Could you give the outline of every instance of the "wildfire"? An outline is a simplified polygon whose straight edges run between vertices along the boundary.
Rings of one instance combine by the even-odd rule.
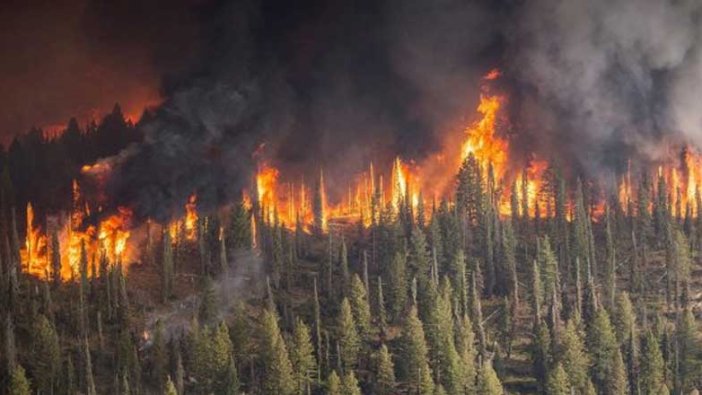
[[[186,235],[186,238],[191,241],[197,238],[198,217],[197,208],[196,201],[197,203],[197,196],[198,195],[194,194],[189,197],[187,202],[185,206],[185,218],[184,223]]]
[[[482,114],[482,118],[471,125],[465,130],[466,140],[462,146],[462,160],[465,160],[472,153],[481,164],[492,164],[497,179],[501,179],[504,175],[507,162],[508,146],[508,141],[496,135],[497,119],[498,113],[501,107],[501,98],[498,96],[491,96],[481,95],[480,102],[477,111]]]

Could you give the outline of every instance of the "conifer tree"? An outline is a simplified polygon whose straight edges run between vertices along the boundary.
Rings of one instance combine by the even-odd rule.
[[[613,318],[614,327],[619,345],[626,344],[632,329],[635,325],[636,316],[631,301],[627,292],[621,292],[616,295],[615,312]]]
[[[618,346],[615,334],[610,321],[609,316],[605,309],[600,309],[595,312],[594,318],[589,328],[587,345],[592,359],[592,376],[594,384],[601,391],[605,391],[606,387],[607,379],[612,373],[612,362],[614,358],[614,353]]]
[[[545,393],[548,395],[571,395],[571,386],[566,372],[561,364],[557,363],[554,368],[550,371],[546,385],[546,389]]]
[[[165,387],[163,393],[165,395],[179,395],[175,386],[170,376],[168,376],[166,382]]]
[[[543,386],[546,382],[553,358],[551,346],[552,345],[552,341],[548,327],[542,320],[535,323],[534,332],[535,337],[532,345],[531,346],[531,353],[534,373],[539,385]]]
[[[292,342],[289,353],[295,379],[297,393],[303,394],[306,388],[312,384],[313,373],[316,369],[317,363],[314,356],[314,349],[312,345],[309,328],[305,325],[303,321],[298,317],[295,322],[292,339]]]
[[[561,358],[562,364],[571,385],[578,391],[584,391],[589,380],[588,375],[588,368],[590,364],[590,359],[585,349],[585,344],[582,334],[578,328],[578,324],[575,319],[570,319],[567,323],[564,331],[561,336]]]
[[[362,339],[368,339],[371,334],[371,315],[369,302],[365,287],[356,273],[354,274],[351,281],[350,297],[350,301],[354,319],[355,320],[358,332]]]
[[[12,371],[10,377],[8,389],[8,395],[30,395],[32,394],[29,381],[26,376],[25,371],[20,365],[16,365],[16,366]]]
[[[198,313],[198,318],[201,323],[208,324],[212,322],[216,319],[218,314],[217,309],[218,302],[216,292],[209,276],[205,276],[203,283],[203,288],[201,294],[201,298]]]
[[[40,315],[34,324],[33,337],[33,352],[35,356],[32,371],[37,390],[44,393],[51,393],[53,389],[58,381],[58,376],[60,371],[61,353],[59,342],[59,338],[53,325],[44,315]]]
[[[278,326],[276,314],[267,310],[263,312],[262,323],[262,348],[261,352],[264,372],[266,379],[263,384],[263,390],[265,394],[276,395],[289,395],[294,393],[295,389],[295,385],[292,367],[287,349]]]
[[[361,347],[362,343],[356,328],[356,325],[353,317],[351,305],[345,297],[342,301],[338,321],[338,332],[341,357],[344,369],[347,370],[353,369],[356,365]]]
[[[238,395],[239,393],[240,384],[237,369],[234,359],[231,355],[229,361],[227,368],[226,376],[224,382],[224,389],[223,393],[226,395]]]
[[[428,363],[428,352],[423,328],[418,316],[416,307],[412,306],[404,323],[402,339],[403,349],[403,359],[405,370],[405,376],[404,378],[414,393],[429,395],[434,391],[434,383],[432,379],[432,373]]]
[[[229,233],[231,241],[231,247],[236,250],[243,249],[248,249],[252,246],[251,223],[251,219],[250,214],[242,201],[238,201],[234,206],[232,210],[230,230]]]
[[[463,385],[461,364],[461,360],[455,347],[453,314],[451,303],[452,292],[448,279],[444,278],[442,282],[442,291],[437,299],[436,308],[434,311],[435,316],[436,328],[430,328],[437,332],[435,336],[437,340],[436,349],[438,356],[438,369],[440,373],[441,383],[448,392],[452,394],[460,393],[463,389]]]
[[[665,382],[665,372],[666,366],[656,337],[653,332],[649,330],[646,335],[641,356],[641,364],[640,387],[642,395],[663,395],[669,392]]]
[[[409,252],[407,260],[407,265],[412,276],[416,276],[418,279],[422,279],[429,275],[431,264],[431,257],[428,250],[425,236],[422,230],[415,226],[412,230],[409,246]]]
[[[558,275],[558,264],[555,256],[551,248],[551,245],[547,234],[541,240],[538,251],[539,272],[541,276],[540,284],[542,288],[541,294],[549,297],[554,293],[556,284],[556,279]]]
[[[476,372],[477,374],[476,363],[475,336],[472,323],[468,314],[464,314],[458,326],[458,334],[456,338],[457,348],[461,361],[461,377],[463,381],[462,385],[463,389],[466,394],[474,394],[476,389]]]
[[[626,395],[629,393],[628,380],[625,365],[619,348],[616,348],[613,354],[612,367],[611,372],[608,377],[606,383],[606,393],[613,395]]]
[[[478,384],[478,393],[482,395],[502,395],[504,392],[502,385],[495,371],[490,362],[486,361],[483,364],[480,370]]]
[[[342,395],[361,395],[361,391],[359,387],[358,381],[354,373],[353,369],[348,369],[348,372],[345,374],[342,385]]]
[[[335,370],[332,370],[327,380],[327,395],[343,395],[341,380]]]
[[[406,263],[404,255],[400,252],[397,252],[392,260],[389,275],[390,298],[389,303],[390,308],[393,319],[398,319],[404,310],[407,299],[407,288],[408,280],[406,274]]]
[[[390,354],[386,345],[382,344],[379,351],[377,353],[376,362],[375,392],[379,395],[389,395],[393,393],[395,385],[395,380],[394,365]]]
[[[682,318],[678,323],[677,336],[677,340],[679,352],[679,360],[680,368],[679,375],[680,389],[686,394],[693,389],[695,385],[695,380],[699,378],[702,371],[699,358],[700,354],[699,331],[696,324],[692,310],[689,306],[683,313]]]

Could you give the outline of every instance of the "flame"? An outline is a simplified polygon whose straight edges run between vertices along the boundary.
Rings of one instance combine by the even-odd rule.
[[[481,95],[480,103],[477,110],[483,117],[465,129],[466,139],[462,146],[461,161],[465,160],[472,153],[479,162],[484,165],[488,163],[492,164],[495,174],[497,180],[501,179],[504,175],[507,162],[508,146],[508,141],[496,135],[497,116],[502,104],[502,99],[498,96]]]
[[[185,217],[184,222],[186,239],[191,241],[196,240],[197,236],[198,218],[197,208],[196,204],[198,195],[194,194],[189,197],[187,202],[185,205]]]

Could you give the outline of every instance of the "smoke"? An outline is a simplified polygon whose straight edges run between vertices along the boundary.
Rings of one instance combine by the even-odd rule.
[[[702,3],[695,0],[670,1],[646,0],[633,2],[624,0],[565,1],[537,0],[526,2],[514,12],[515,22],[508,30],[507,67],[522,91],[523,103],[518,115],[522,126],[548,150],[558,152],[566,158],[574,157],[585,172],[596,173],[604,168],[621,166],[627,156],[645,160],[657,160],[666,155],[665,144],[687,140],[699,146],[702,142],[702,124],[699,110],[695,103],[701,78],[699,21]]]
[[[494,66],[505,71],[497,87],[508,95],[512,128],[503,132],[510,134],[517,154],[535,151],[546,159],[556,159],[571,169],[591,175],[624,167],[628,158],[654,162],[672,154],[665,147],[687,141],[702,146],[702,116],[697,109],[702,85],[700,14],[702,7],[698,1],[538,0],[524,2],[475,0],[332,2],[309,0],[299,3],[254,0],[232,4],[207,3],[199,9],[198,49],[184,72],[170,74],[164,85],[165,101],[150,122],[145,123],[146,141],[109,160],[115,169],[108,185],[108,196],[135,209],[136,214],[164,220],[179,214],[188,196],[197,192],[200,208],[211,209],[238,198],[243,188],[249,187],[257,161],[264,160],[285,169],[284,174],[313,178],[323,168],[332,201],[344,192],[351,177],[373,160],[382,169],[395,155],[418,162],[450,147],[475,115],[481,77]]]
[[[170,79],[164,90],[167,98],[152,120],[143,125],[147,140],[108,160],[114,169],[108,184],[108,195],[135,210],[136,215],[165,220],[180,213],[189,194],[197,193],[199,206],[207,210],[239,198],[242,188],[248,187],[258,159],[284,168],[286,174],[315,176],[322,168],[333,200],[335,191],[343,194],[350,178],[371,161],[388,163],[397,155],[417,161],[442,148],[441,134],[448,129],[462,130],[461,118],[475,107],[477,82],[488,67],[489,54],[494,53],[495,25],[482,1],[468,3],[452,0],[431,3],[391,1],[381,2],[306,2],[303,15],[298,5],[263,1],[213,6],[203,12],[201,55],[186,72]]]

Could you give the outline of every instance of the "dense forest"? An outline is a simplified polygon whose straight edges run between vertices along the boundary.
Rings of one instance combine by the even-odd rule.
[[[490,167],[469,155],[456,176],[455,189],[449,199],[413,206],[407,197],[384,205],[378,190],[368,222],[324,222],[320,196],[315,199],[315,225],[279,223],[275,208],[237,202],[219,212],[200,215],[194,237],[151,223],[137,263],[110,262],[106,255],[91,256],[82,248],[78,277],[68,281],[55,274],[42,280],[23,273],[20,252],[23,229],[15,209],[30,200],[47,212],[70,208],[70,185],[82,166],[114,153],[142,136],[117,108],[101,122],[81,130],[73,119],[60,137],[47,140],[38,129],[13,141],[3,158],[5,170],[0,187],[0,315],[2,319],[1,386],[5,394],[27,394],[449,394],[688,394],[702,385],[702,346],[699,335],[702,218],[692,207],[702,207],[702,196],[686,207],[674,204],[664,178],[639,173],[636,198],[623,205],[613,196],[600,211],[590,182],[566,179],[557,167],[550,167],[535,208],[514,184],[508,216],[496,204],[500,187]],[[61,255],[52,254],[51,268],[61,268]]]

